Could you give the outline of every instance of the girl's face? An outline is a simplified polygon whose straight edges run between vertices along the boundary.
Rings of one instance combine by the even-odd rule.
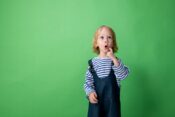
[[[99,34],[97,38],[97,47],[99,47],[100,52],[102,52],[106,54],[106,53],[110,50],[108,49],[113,47],[113,40],[111,32],[106,28],[103,28]]]

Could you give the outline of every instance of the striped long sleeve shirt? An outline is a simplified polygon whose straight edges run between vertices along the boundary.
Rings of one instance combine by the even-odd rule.
[[[128,76],[129,72],[129,71],[128,67],[123,64],[120,58],[119,60],[118,58],[119,64],[118,66],[112,65],[112,60],[108,57],[103,58],[95,57],[91,59],[93,60],[92,61],[93,67],[99,78],[103,78],[109,75],[111,68],[111,64],[112,66],[112,68],[116,77],[116,82],[119,87],[120,87],[120,81],[124,79]],[[88,66],[88,68],[86,72],[85,77],[84,89],[86,93],[86,94],[88,97],[91,92],[95,92],[94,87],[94,80],[92,75],[89,69],[90,69],[90,66]]]

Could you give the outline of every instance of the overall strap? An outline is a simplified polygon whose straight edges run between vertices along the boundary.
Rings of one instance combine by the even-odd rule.
[[[88,63],[91,69],[93,67],[92,60],[91,58],[88,62]]]
[[[88,62],[89,66],[90,66],[89,71],[90,71],[92,75],[96,75],[96,73],[93,66],[92,60],[91,58]]]

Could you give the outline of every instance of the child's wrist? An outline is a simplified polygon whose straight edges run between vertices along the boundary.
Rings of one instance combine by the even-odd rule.
[[[119,65],[119,62],[117,58],[115,57],[113,60],[114,65],[117,66]]]
[[[112,60],[113,62],[118,61],[116,57],[114,56],[113,55]]]

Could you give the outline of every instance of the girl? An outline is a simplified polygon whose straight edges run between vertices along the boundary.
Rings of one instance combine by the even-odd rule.
[[[106,26],[100,26],[95,33],[93,41],[93,48],[94,52],[98,54],[98,56],[93,58],[88,61],[89,64],[88,69],[86,73],[84,88],[89,101],[88,117],[121,117],[120,106],[120,80],[121,80],[125,79],[128,75],[129,71],[127,67],[122,62],[117,56],[116,58],[114,54],[118,49],[116,41],[116,37],[114,32],[110,27]]]

